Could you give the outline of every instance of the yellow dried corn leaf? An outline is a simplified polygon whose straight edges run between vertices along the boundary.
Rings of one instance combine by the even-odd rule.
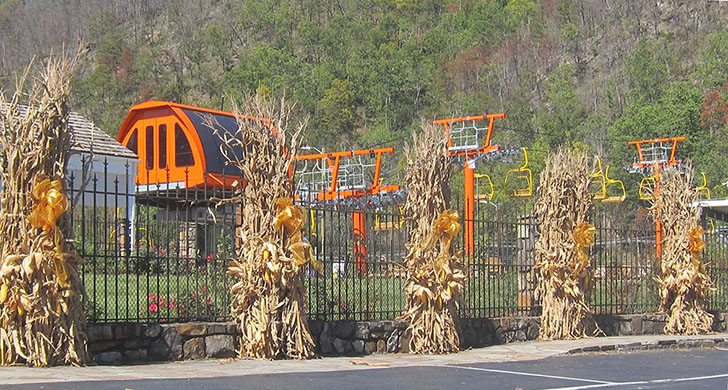
[[[4,303],[6,301],[8,294],[8,285],[3,283],[3,284],[0,285],[0,304]]]

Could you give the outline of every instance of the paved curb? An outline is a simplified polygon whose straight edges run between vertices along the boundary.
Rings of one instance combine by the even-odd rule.
[[[664,349],[701,348],[709,348],[728,343],[728,337],[714,337],[716,338],[698,339],[667,339],[651,341],[637,342],[617,344],[612,344],[596,345],[571,349],[560,355],[566,355],[586,353],[615,351],[620,352],[625,352],[649,350]]]
[[[302,361],[294,360],[269,361],[234,359],[212,359],[125,366],[102,366],[33,368],[22,366],[0,367],[1,388],[6,385],[115,380],[149,380],[223,377],[268,374],[324,372],[431,366],[460,366],[480,363],[524,362],[558,356],[565,356],[583,353],[626,352],[656,349],[711,348],[728,345],[728,333],[710,334],[711,335],[685,336],[646,335],[601,337],[584,339],[518,342],[466,350],[445,355],[375,354],[358,357],[333,357]]]

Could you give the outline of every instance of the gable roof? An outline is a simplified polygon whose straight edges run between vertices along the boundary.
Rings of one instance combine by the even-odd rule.
[[[69,113],[68,120],[69,127],[72,133],[72,144],[71,149],[73,152],[86,153],[93,153],[97,155],[113,156],[127,158],[138,159],[136,154],[122,145],[112,137],[107,134],[79,113],[73,111]],[[28,106],[18,104],[17,107],[20,115],[25,115],[28,110]],[[5,103],[0,103],[0,110],[7,110],[9,104]]]

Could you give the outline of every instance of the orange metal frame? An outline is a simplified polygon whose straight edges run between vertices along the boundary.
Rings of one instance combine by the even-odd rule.
[[[382,158],[383,154],[394,155],[394,148],[384,148],[368,149],[349,151],[343,151],[327,153],[321,153],[295,156],[293,161],[316,160],[325,160],[331,175],[331,181],[328,189],[316,196],[320,200],[331,200],[339,198],[356,198],[368,195],[392,191],[401,189],[399,185],[380,185],[381,167]],[[351,158],[355,156],[368,155],[376,155],[375,171],[371,186],[364,190],[345,190],[341,191],[337,190],[340,163],[342,158]]]
[[[640,158],[640,162],[632,164],[634,168],[647,168],[653,170],[653,175],[655,178],[655,196],[659,195],[659,174],[660,168],[667,166],[673,166],[681,162],[681,161],[675,159],[678,141],[685,141],[686,137],[672,137],[633,141],[629,141],[627,145],[634,145],[637,149]],[[672,146],[669,158],[667,162],[661,162],[650,164],[645,162],[645,157],[642,148],[642,144],[653,143],[662,143],[665,142],[672,142]],[[662,222],[659,215],[656,215],[655,222],[656,244],[656,258],[661,258],[662,246]]]
[[[681,162],[675,159],[676,152],[677,148],[677,143],[680,141],[685,141],[687,137],[683,137],[679,137],[661,138],[644,140],[634,141],[629,141],[627,145],[634,145],[637,149],[640,158],[640,162],[633,164],[634,167],[643,168],[653,168],[653,165],[644,163],[645,157],[642,148],[642,144],[653,143],[672,142],[672,147],[669,160],[665,163],[660,163],[656,164],[660,167],[667,166],[672,166]]]
[[[475,185],[475,165],[472,158],[478,155],[495,151],[500,150],[500,145],[491,145],[492,132],[495,119],[505,119],[505,113],[498,113],[494,114],[461,117],[435,120],[433,124],[443,126],[449,136],[451,124],[459,122],[483,120],[488,120],[488,124],[486,136],[481,147],[473,150],[463,150],[455,152],[449,152],[450,156],[465,156],[464,169],[464,224],[465,246],[465,254],[469,256],[474,254]],[[448,147],[451,148],[454,146],[451,139],[448,139]]]
[[[493,151],[499,150],[501,146],[495,145],[491,145],[491,139],[494,122],[495,119],[505,119],[505,113],[497,113],[495,114],[479,115],[435,120],[432,124],[439,125],[443,125],[448,135],[450,131],[450,125],[459,122],[483,120],[488,119],[488,126],[486,136],[482,147],[474,150],[465,150],[451,153],[452,156],[464,156],[469,157]],[[448,147],[451,148],[454,146],[451,139],[448,139]]]
[[[402,187],[398,185],[380,185],[382,155],[387,154],[394,155],[394,148],[388,148],[364,149],[360,150],[302,155],[294,157],[293,161],[316,160],[325,160],[331,175],[331,181],[329,187],[321,193],[317,195],[318,200],[331,200],[339,198],[358,198],[369,195],[398,190]],[[337,191],[340,162],[342,158],[351,158],[362,155],[376,155],[375,170],[372,183],[366,190],[349,190]],[[362,273],[366,272],[367,268],[366,257],[366,221],[364,213],[355,211],[352,215],[354,242],[353,244],[355,264],[357,270]]]

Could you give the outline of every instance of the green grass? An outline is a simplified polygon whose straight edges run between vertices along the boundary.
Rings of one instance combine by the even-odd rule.
[[[86,274],[82,275],[87,294],[93,305],[87,305],[87,317],[92,321],[125,321],[170,320],[183,315],[187,317],[203,316],[207,307],[212,306],[227,313],[227,308],[229,300],[229,287],[223,282],[217,281],[215,275],[174,276],[107,274]],[[150,303],[158,304],[160,295],[166,303],[173,299],[177,302],[185,302],[187,311],[183,314],[177,310],[165,309],[161,311],[149,312]],[[209,297],[211,304],[206,304]]]
[[[342,277],[340,278],[312,278],[306,280],[307,290],[307,309],[313,318],[332,320],[359,319],[363,320],[390,319],[397,317],[405,306],[405,278],[373,277],[369,278],[353,277]]]
[[[218,281],[219,275],[172,276],[109,274],[84,274],[84,281],[88,296],[96,302],[92,313],[87,313],[92,321],[169,321],[180,320],[180,313],[173,310],[149,312],[150,296],[163,296],[166,302],[175,297],[177,302],[185,301],[190,310],[185,315],[187,319],[205,319],[213,314],[220,319],[226,318],[229,312],[231,280]],[[315,277],[305,279],[306,297],[306,311],[309,318],[324,320],[372,320],[397,318],[405,306],[405,279],[393,277],[356,277],[325,278]],[[469,317],[497,317],[517,314],[518,272],[510,271],[488,277],[473,277],[466,280],[461,309],[462,314]],[[635,313],[656,311],[659,307],[659,299],[654,281],[643,279],[618,281],[596,280],[591,303],[597,313]],[[710,299],[725,303],[728,290],[720,289],[710,294]],[[209,307],[214,307],[214,312],[209,311]]]

